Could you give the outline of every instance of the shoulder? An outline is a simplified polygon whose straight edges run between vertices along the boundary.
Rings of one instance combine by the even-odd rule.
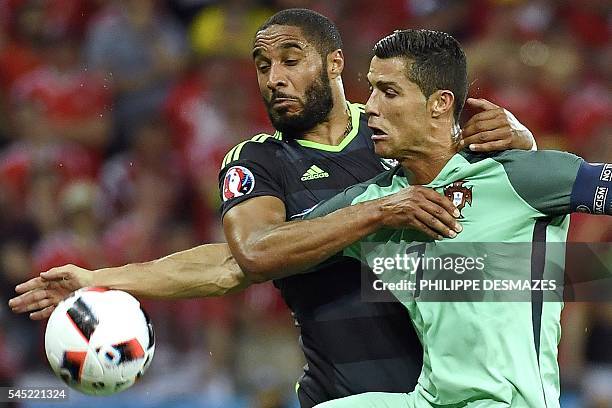
[[[228,151],[223,160],[221,166],[222,169],[235,162],[241,160],[250,160],[259,161],[261,160],[270,161],[270,155],[275,153],[281,146],[282,141],[278,135],[272,135],[264,133],[261,133],[239,143]]]
[[[463,156],[471,163],[477,164],[483,157],[493,159],[487,162],[497,165],[504,170],[499,174],[508,181],[510,186],[523,201],[541,214],[556,215],[561,215],[569,213],[570,196],[580,168],[584,160],[580,157],[567,152],[542,150],[538,151],[510,150],[482,155],[474,155],[468,154]]]
[[[517,150],[504,151],[479,154],[464,151],[460,153],[470,164],[479,164],[485,159],[493,159],[487,163],[496,163],[502,167],[510,182],[515,186],[541,186],[547,183],[552,188],[561,182],[570,182],[575,177],[578,170],[583,161],[581,157],[567,152],[548,150],[533,151]]]
[[[561,151],[547,150],[532,151],[515,149],[503,151],[480,153],[472,152],[466,149],[459,153],[469,162],[474,164],[486,159],[491,159],[503,165],[518,165],[523,167],[535,164],[564,162],[562,163],[573,162],[580,163],[582,158],[571,153]]]

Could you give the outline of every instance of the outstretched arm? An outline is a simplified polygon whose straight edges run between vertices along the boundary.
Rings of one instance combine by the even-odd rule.
[[[226,217],[226,235],[245,266],[251,269],[245,274],[225,243],[203,245],[148,262],[101,269],[92,271],[71,264],[53,268],[17,286],[16,291],[19,295],[8,302],[14,313],[30,312],[30,319],[39,320],[48,318],[58,303],[72,292],[83,287],[97,286],[126,291],[137,296],[168,299],[220,296],[241,290],[253,283],[298,273],[326,259],[359,238],[376,230],[384,222],[389,225],[413,225],[438,236],[424,224],[447,231],[438,217],[450,224],[458,224],[448,212],[456,211],[449,201],[432,190],[415,187],[378,202],[350,207],[318,220],[308,221],[284,222],[284,204],[275,197],[256,197],[231,210]]]
[[[410,186],[392,195],[383,198],[352,205],[350,193],[345,192],[325,202],[334,204],[331,212],[316,219],[290,222],[285,221],[285,207],[282,201],[274,196],[255,197],[236,206],[227,212],[223,221],[225,233],[232,252],[247,276],[256,282],[277,279],[303,272],[321,263],[355,242],[382,228],[408,228],[418,230],[437,240],[446,237],[454,238],[462,229],[456,218],[460,213],[447,198],[430,189],[419,186]]]
[[[30,317],[35,320],[46,319],[59,302],[73,291],[88,286],[99,286],[125,291],[138,296],[169,299],[219,296],[245,289],[251,283],[243,273],[232,256],[226,243],[203,245],[167,256],[153,261],[91,271],[74,265],[67,265],[50,269],[39,276],[17,286],[16,290],[20,295],[10,300],[9,305],[14,313],[31,312]]]
[[[45,319],[50,315],[57,303],[73,291],[86,286],[101,286],[127,291],[136,295],[157,298],[182,298],[218,296],[243,289],[252,283],[291,275],[305,270],[328,258],[343,248],[383,226],[417,229],[434,238],[453,237],[462,230],[454,218],[455,209],[450,202],[432,191],[419,187],[412,187],[402,192],[378,201],[346,208],[317,220],[285,223],[285,209],[282,200],[272,196],[256,197],[231,210],[224,219],[226,234],[234,252],[246,272],[242,271],[226,244],[203,245],[150,262],[91,271],[71,265],[54,268],[16,287],[19,296],[10,300],[9,305],[15,313],[29,312],[32,319]],[[468,103],[483,110],[468,121],[463,131],[464,141],[482,151],[509,148],[530,149],[535,142],[531,133],[507,111],[485,100],[468,99]]]

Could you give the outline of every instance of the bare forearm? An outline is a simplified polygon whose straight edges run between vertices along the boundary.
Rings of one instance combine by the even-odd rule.
[[[242,253],[240,264],[250,277],[256,281],[261,281],[280,278],[303,272],[308,269],[319,264],[353,243],[376,231],[380,226],[380,220],[379,209],[372,203],[363,203],[341,209],[325,216],[316,219],[283,223],[253,237],[246,243],[247,251],[237,251]]]
[[[169,299],[219,296],[238,291],[248,287],[250,283],[232,256],[227,244],[206,244],[152,261],[148,262],[103,269],[94,272],[92,286],[101,286],[126,291],[135,295],[152,298],[164,298]]]

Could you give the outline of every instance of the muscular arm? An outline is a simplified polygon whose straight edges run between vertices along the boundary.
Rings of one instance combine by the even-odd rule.
[[[285,205],[279,198],[268,196],[256,197],[237,205],[226,213],[223,222],[226,237],[230,248],[238,263],[249,278],[256,282],[285,277],[302,272],[326,260],[346,247],[383,227],[392,227],[417,228],[433,237],[439,238],[443,235],[452,237],[462,230],[452,215],[456,210],[448,200],[431,190],[420,187],[410,187],[391,196],[342,208],[316,219],[291,222],[285,222]]]
[[[457,223],[446,211],[455,211],[450,201],[433,191],[420,187],[411,187],[402,192],[382,199],[345,208],[323,217],[310,221],[285,222],[284,204],[278,199],[270,196],[257,197],[235,206],[226,215],[224,222],[230,247],[226,244],[211,244],[203,245],[152,261],[90,271],[73,265],[67,265],[50,269],[39,276],[17,286],[15,291],[20,295],[10,300],[9,305],[14,313],[32,312],[29,316],[35,320],[48,318],[58,303],[76,289],[89,286],[99,286],[126,291],[138,296],[168,299],[219,296],[238,291],[253,283],[300,272],[326,259],[358,239],[374,231],[381,225],[413,225],[437,235],[415,218],[415,214],[441,230],[449,230],[433,214],[451,224]],[[241,270],[239,264],[249,269]],[[439,202],[441,208],[432,203]]]
[[[404,191],[374,202],[368,202],[344,208],[317,219],[297,222],[285,222],[285,206],[277,197],[262,195],[237,205],[225,214],[224,227],[230,247],[225,244],[204,245],[150,262],[91,271],[71,265],[54,268],[16,287],[18,295],[8,303],[14,312],[32,312],[30,318],[43,319],[48,317],[57,303],[71,292],[85,286],[103,286],[127,291],[140,296],[159,298],[179,298],[217,296],[240,290],[255,282],[278,278],[302,272],[335,254],[339,251],[383,226],[395,228],[415,228],[434,238],[453,237],[462,229],[452,215],[456,210],[449,201],[432,191],[418,187],[410,187]],[[477,138],[473,142],[495,143],[508,139],[510,147],[520,147],[525,139],[529,148],[532,144],[530,134],[518,131],[506,112],[493,105],[484,104],[481,109],[495,112],[476,115],[466,126],[464,133],[467,142],[472,143],[467,137]],[[505,145],[492,145],[482,146],[484,150],[509,147]],[[227,157],[239,156],[240,151],[232,149]],[[500,126],[505,131],[489,133]]]
[[[118,290],[123,290],[138,296],[169,299],[219,296],[239,291],[252,283],[240,269],[231,254],[227,244],[206,244],[152,261],[91,271],[74,265],[69,265],[53,268],[28,281],[17,286],[16,291],[19,295],[8,302],[13,312],[18,313],[30,312],[30,318],[37,320],[48,318],[58,303],[72,292],[83,287],[100,286]]]
[[[159,259],[143,263],[131,264],[119,267],[100,269],[91,274],[91,286],[99,286],[126,291],[139,296],[154,298],[187,298],[219,296],[239,291],[247,287],[251,283],[246,277],[232,256],[227,243],[203,245],[169,255]]]
[[[249,277],[256,282],[283,277],[302,272],[314,266],[383,226],[417,229],[434,238],[442,236],[453,238],[453,230],[460,233],[460,228],[452,217],[454,208],[430,195],[417,196],[418,190],[409,190],[397,196],[409,200],[405,203],[383,201],[392,198],[388,197],[379,202],[371,202],[344,208],[319,219],[295,222],[286,222],[286,211],[280,195],[282,181],[277,180],[275,169],[266,165],[273,156],[273,151],[260,152],[252,148],[262,144],[252,143],[244,146],[242,153],[238,150],[231,150],[234,165],[246,167],[255,174],[260,194],[236,205],[226,212],[223,221],[226,238],[238,263]],[[533,136],[511,113],[488,101],[470,99],[468,103],[483,111],[469,120],[463,132],[467,144],[476,146],[476,150],[484,151],[515,148],[529,150],[533,145]],[[244,150],[250,146],[252,151],[245,154]],[[225,167],[232,163],[224,161]],[[262,190],[262,179],[266,186]]]

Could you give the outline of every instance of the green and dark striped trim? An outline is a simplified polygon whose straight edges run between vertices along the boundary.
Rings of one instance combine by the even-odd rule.
[[[264,133],[260,133],[251,138],[250,140],[246,140],[240,143],[230,150],[225,156],[222,162],[221,168],[223,168],[232,162],[238,160],[242,149],[246,143],[251,142],[263,143],[266,140],[271,137],[275,139],[279,139],[276,134],[273,136]]]

